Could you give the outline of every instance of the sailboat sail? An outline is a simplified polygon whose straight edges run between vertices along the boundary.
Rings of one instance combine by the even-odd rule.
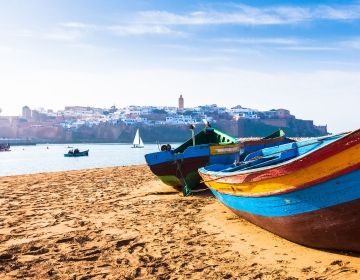
[[[139,129],[137,129],[136,134],[133,141],[133,145],[139,145],[140,144],[140,140]]]
[[[133,147],[144,147],[144,144],[140,136],[139,129],[137,129],[136,134],[133,141]]]

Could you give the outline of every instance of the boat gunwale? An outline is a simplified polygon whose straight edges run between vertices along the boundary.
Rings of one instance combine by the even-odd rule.
[[[256,140],[251,140],[239,141],[241,148],[247,147],[249,146],[253,146],[257,145],[275,143],[280,140],[289,139],[284,134],[283,136],[279,136],[274,138],[263,138]],[[294,139],[293,142],[296,142]]]
[[[309,188],[317,184],[320,184],[328,180],[329,180],[345,175],[354,171],[355,171],[360,168],[360,161],[359,163],[353,166],[351,166],[342,170],[331,175],[320,178],[306,183],[298,186],[295,186],[289,187],[285,189],[281,189],[264,192],[254,193],[245,193],[247,194],[241,193],[227,192],[219,190],[215,188],[208,186],[209,188],[210,189],[225,195],[228,195],[240,197],[267,197],[276,195],[280,195],[296,191],[307,188]],[[207,183],[204,180],[203,183]]]
[[[318,151],[350,136],[358,132],[360,133],[360,129],[350,132],[346,132],[334,135],[331,135],[319,138],[315,138],[314,140],[325,140],[332,137],[343,134],[343,135],[336,140],[328,143],[320,147],[318,147],[302,155],[286,161],[273,165],[252,169],[242,170],[230,172],[216,171],[210,171],[203,167],[199,169],[199,173],[211,177],[218,177],[212,180],[219,180],[223,178],[227,178],[239,175],[242,175],[260,173],[264,171],[267,171],[281,167],[303,159],[308,156]]]

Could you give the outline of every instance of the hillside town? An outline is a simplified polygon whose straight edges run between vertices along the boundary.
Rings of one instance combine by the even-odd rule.
[[[112,127],[112,131],[117,127],[145,127],[154,129],[168,127],[185,127],[190,124],[199,125],[199,127],[205,118],[212,124],[222,127],[230,127],[225,123],[239,123],[256,124],[258,125],[285,129],[290,128],[294,129],[294,124],[302,127],[306,127],[308,135],[293,135],[296,136],[315,136],[327,134],[327,126],[315,126],[312,120],[299,120],[286,109],[273,109],[266,111],[243,107],[239,105],[230,108],[220,107],[215,104],[210,105],[206,105],[190,108],[185,107],[184,97],[180,94],[177,107],[159,106],[131,106],[120,108],[113,106],[109,108],[100,108],[80,106],[66,106],[64,110],[54,111],[50,109],[39,108],[33,109],[26,106],[23,106],[21,116],[0,116],[0,137],[5,138],[28,138],[54,140],[60,141],[75,140],[73,136],[68,136],[83,131],[98,130],[99,126],[103,128],[101,133],[107,133],[105,127]],[[127,140],[117,138],[112,136],[100,135],[97,132],[95,139],[116,140]],[[258,132],[251,135],[251,131],[245,134],[239,131],[234,136],[257,136]]]

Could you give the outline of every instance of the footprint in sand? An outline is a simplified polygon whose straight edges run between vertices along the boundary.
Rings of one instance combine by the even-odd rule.
[[[128,245],[137,238],[135,237],[133,238],[123,239],[116,242],[115,246],[117,250],[121,249],[123,247]]]
[[[336,260],[332,262],[331,261],[330,265],[335,266],[333,265],[343,266],[343,262],[340,260]]]
[[[313,267],[309,266],[307,267],[305,267],[301,269],[302,272],[307,273],[312,271],[313,269]]]
[[[28,249],[30,250],[24,255],[38,255],[45,254],[49,252],[49,249],[45,248],[46,247],[36,246],[32,246]]]
[[[7,262],[12,261],[14,260],[14,256],[10,254],[5,253],[1,255],[0,256],[0,263],[4,263]]]

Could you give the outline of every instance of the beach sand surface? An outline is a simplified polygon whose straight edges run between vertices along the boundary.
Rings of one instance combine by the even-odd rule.
[[[4,177],[0,177],[0,279],[207,279],[360,279],[360,255],[343,252],[330,252],[308,248],[282,239],[238,217],[221,204],[207,191],[201,192],[193,196],[186,197],[157,180],[146,166],[122,167]]]

